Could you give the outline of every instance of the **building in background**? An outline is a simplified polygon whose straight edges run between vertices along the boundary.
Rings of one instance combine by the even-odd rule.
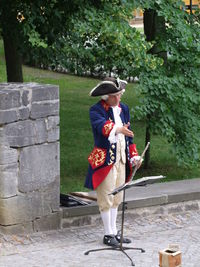
[[[187,12],[190,12],[191,8],[193,13],[197,8],[200,8],[200,0],[184,0]],[[143,19],[143,10],[141,9],[137,9],[135,10],[134,11],[134,20],[130,22],[132,23],[130,24],[135,24],[142,23]]]

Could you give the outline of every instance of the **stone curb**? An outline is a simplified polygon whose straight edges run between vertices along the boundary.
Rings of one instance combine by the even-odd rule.
[[[126,213],[136,214],[133,216],[138,216],[137,214],[144,216],[154,213],[158,213],[162,214],[164,211],[169,213],[173,213],[185,211],[192,209],[200,210],[200,179],[198,178],[196,179],[179,181],[175,182],[171,182],[151,185],[147,187],[143,188],[134,188],[127,193],[126,196],[127,209]],[[76,226],[90,225],[91,224],[100,222],[99,210],[96,202],[95,202],[86,206],[81,206],[66,208],[68,207],[61,207],[62,213],[61,228]],[[121,211],[121,205],[120,208]]]

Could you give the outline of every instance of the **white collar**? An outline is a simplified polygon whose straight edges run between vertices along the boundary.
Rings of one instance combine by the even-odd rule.
[[[121,112],[121,108],[119,106],[116,106],[112,107],[114,113],[117,113],[119,115]]]

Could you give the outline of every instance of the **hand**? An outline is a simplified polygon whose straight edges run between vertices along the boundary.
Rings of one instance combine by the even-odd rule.
[[[132,162],[133,166],[136,166],[138,170],[140,168],[143,161],[143,159],[139,156],[133,156],[135,157],[131,158],[131,164]]]
[[[128,137],[134,137],[134,133],[130,130],[128,128],[130,125],[129,121],[128,123],[123,125],[122,127],[118,127],[116,130],[116,134],[119,133],[120,133]]]

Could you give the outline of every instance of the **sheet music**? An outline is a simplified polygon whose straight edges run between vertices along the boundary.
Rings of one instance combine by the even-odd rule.
[[[131,180],[130,182],[126,183],[112,191],[109,195],[113,194],[114,195],[118,193],[124,189],[126,189],[130,187],[135,186],[150,184],[160,180],[161,179],[165,178],[165,176],[161,175],[157,176],[153,176],[143,177],[136,180]]]
[[[131,185],[135,185],[140,184],[144,182],[148,183],[148,184],[152,182],[156,182],[158,180],[165,178],[165,176],[161,175],[157,176],[151,176],[143,177],[139,179],[131,181],[130,184]]]

